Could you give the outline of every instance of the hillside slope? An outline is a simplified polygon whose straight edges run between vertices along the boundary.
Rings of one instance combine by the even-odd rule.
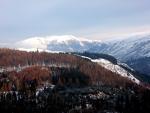
[[[57,69],[65,68],[75,70],[77,71],[75,72],[84,73],[80,75],[87,75],[85,76],[89,77],[88,84],[99,84],[117,86],[121,86],[126,87],[126,85],[132,84],[136,83],[134,81],[125,76],[124,77],[119,74],[121,73],[117,73],[109,69],[105,68],[102,66],[92,62],[92,61],[74,55],[61,53],[56,53],[36,52],[29,52],[14,50],[4,49],[0,49],[0,57],[1,73],[6,72],[10,73],[14,71],[19,74],[15,76],[19,79],[17,80],[22,80],[21,78],[23,77],[24,79],[24,75],[29,74],[25,72],[27,74],[21,74],[21,76],[19,76],[22,71],[26,70],[26,68],[31,68],[30,72],[31,71],[32,73],[32,67],[38,66],[48,69],[51,73],[52,71],[51,67],[52,68],[59,68]],[[31,79],[36,77],[36,73],[34,76],[32,74]],[[72,81],[76,81],[75,78],[74,80],[70,80]],[[52,74],[49,73],[51,77]],[[83,78],[81,77],[83,80],[84,78],[83,76]],[[75,77],[71,78],[72,79]]]

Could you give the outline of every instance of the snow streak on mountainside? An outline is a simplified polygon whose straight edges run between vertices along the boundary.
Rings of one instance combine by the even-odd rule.
[[[107,60],[103,59],[96,59],[91,61],[96,62],[100,65],[109,70],[111,70],[111,71],[116,73],[124,77],[126,77],[134,82],[138,84],[141,82],[137,79],[130,73],[118,65],[115,65]]]
[[[120,75],[127,78],[132,81],[138,84],[140,84],[140,81],[135,77],[133,76],[135,75],[133,75],[118,65],[116,65],[107,60],[102,58],[96,59],[92,59],[88,57],[77,55],[77,56],[91,60],[93,62],[97,63],[103,67],[107,69]]]

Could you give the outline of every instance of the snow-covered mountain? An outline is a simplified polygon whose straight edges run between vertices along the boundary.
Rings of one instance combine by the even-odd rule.
[[[143,74],[149,75],[150,77],[150,35],[140,35],[136,36],[133,36],[126,39],[112,42],[108,42],[107,47],[104,49],[96,52],[100,52],[109,54],[115,57],[121,61],[127,64],[135,70]]]
[[[108,42],[107,44],[108,46],[103,50],[101,51],[100,49],[100,52],[104,52],[112,55],[123,61],[126,60],[126,61],[132,59],[137,59],[143,57],[150,57],[150,35],[137,35],[135,36],[129,37],[125,39],[116,41]]]
[[[62,36],[57,36],[41,37],[37,37],[26,39],[22,41],[20,41],[14,44],[16,48],[27,50],[37,50],[37,49],[41,50],[54,51],[73,52],[81,52],[86,51],[100,53],[104,53],[109,54],[114,56],[120,60],[125,61],[123,60],[137,59],[143,57],[150,57],[150,35],[143,35],[129,36],[128,38],[120,40],[105,42],[103,42],[99,40],[90,40],[82,38],[78,38],[74,36],[70,35],[66,35]]]
[[[58,36],[42,37],[37,37],[31,38],[15,43],[16,48],[18,48],[24,50],[32,51],[33,50],[37,50],[37,48],[42,51],[42,50],[47,51],[54,51],[71,52],[81,52],[89,50],[89,48],[94,48],[94,47],[98,48],[102,48],[100,47],[104,44],[101,41],[97,40],[90,40],[82,38],[77,38],[74,36],[70,35],[67,35],[63,36]]]

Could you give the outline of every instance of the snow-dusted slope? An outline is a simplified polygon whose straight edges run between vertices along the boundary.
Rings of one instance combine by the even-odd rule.
[[[99,52],[109,54],[120,60],[121,62],[125,62],[127,64],[135,70],[142,74],[149,75],[150,77],[150,35],[148,34],[139,35],[130,37],[129,37],[125,39],[117,41],[109,42],[107,47],[103,49],[102,48],[97,51],[93,51],[95,52]]]
[[[113,72],[114,72],[124,77],[126,77],[134,82],[138,84],[141,82],[137,79],[130,73],[118,65],[116,65],[107,60],[103,59],[94,59],[96,60],[92,60],[92,61],[97,63],[107,69],[112,71]]]
[[[124,60],[137,59],[143,57],[150,57],[150,35],[140,35],[136,36],[133,36],[126,39],[121,40],[117,41],[110,42],[106,45],[109,45],[102,51],[108,53],[118,58],[123,61]]]
[[[125,70],[125,69],[120,66],[116,64],[114,64],[107,60],[102,58],[98,59],[92,59],[88,57],[84,56],[77,55],[77,56],[91,60],[93,62],[97,63],[103,67],[107,69],[120,75],[124,77],[126,77],[132,81],[138,84],[140,84],[140,81],[129,72]],[[127,67],[127,64],[126,65]]]

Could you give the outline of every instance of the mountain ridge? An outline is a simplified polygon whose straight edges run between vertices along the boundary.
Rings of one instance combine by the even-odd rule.
[[[70,35],[58,36],[36,37],[27,39],[22,41],[17,42],[11,45],[14,45],[14,48],[21,50],[30,51],[36,51],[57,52],[86,52],[84,51],[95,53],[101,53],[108,54],[113,56],[123,63],[125,63],[137,71],[138,71],[143,74],[148,74],[149,76],[150,70],[149,71],[150,65],[150,34],[142,34],[138,35],[134,35],[126,37],[127,38],[112,41],[108,41],[104,42],[99,40],[91,40],[82,38],[78,38],[74,36]],[[146,71],[142,70],[141,66],[143,66],[144,70],[146,67]],[[137,67],[137,64],[141,64],[139,65]]]
[[[22,41],[17,42],[14,44],[15,48],[29,49],[36,50],[37,50],[37,48],[41,50],[54,51],[60,51],[71,52],[76,51],[80,48],[82,48],[78,51],[86,51],[90,45],[94,43],[95,44],[99,45],[102,44],[100,40],[90,40],[83,38],[78,38],[74,36],[70,35],[66,35],[62,36],[58,36],[36,37],[26,39]],[[62,47],[59,47],[60,46]]]

